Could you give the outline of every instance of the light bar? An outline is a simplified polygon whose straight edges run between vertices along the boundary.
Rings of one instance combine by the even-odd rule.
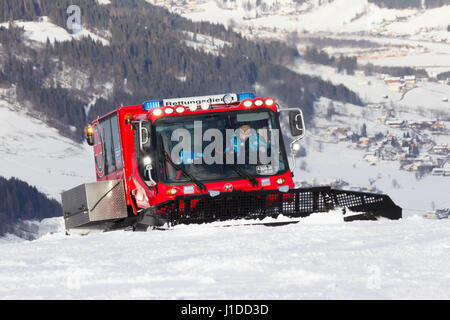
[[[238,96],[238,101],[242,101],[246,99],[254,99],[256,98],[254,93],[250,92],[246,92],[248,93],[240,93],[236,96]]]
[[[152,109],[161,107],[162,105],[162,101],[160,100],[154,100],[152,101],[147,101],[143,103],[143,110],[145,110],[147,111]]]

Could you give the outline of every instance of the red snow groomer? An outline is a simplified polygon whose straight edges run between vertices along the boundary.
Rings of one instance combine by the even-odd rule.
[[[259,219],[282,215],[292,218],[301,218],[316,212],[323,212],[343,207],[344,220],[374,220],[380,217],[400,219],[403,211],[386,195],[339,190],[328,187],[296,188],[292,179],[298,142],[306,135],[302,111],[297,108],[280,108],[273,98],[256,98],[253,93],[240,93],[148,101],[141,105],[121,107],[95,120],[87,129],[87,143],[93,146],[97,182],[84,184],[62,193],[62,200],[66,229],[69,233],[73,231],[103,231],[127,228],[135,230],[145,230],[150,226],[185,224],[241,219]],[[285,146],[281,126],[290,132],[292,142]],[[290,168],[286,149],[288,148],[292,159]]]

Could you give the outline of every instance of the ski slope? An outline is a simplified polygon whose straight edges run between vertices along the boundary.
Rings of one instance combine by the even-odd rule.
[[[254,226],[218,227],[207,225],[178,226],[167,231],[132,232],[120,231],[83,236],[47,235],[33,242],[0,243],[0,299],[271,299],[450,299],[450,220],[425,220],[416,216],[398,221],[358,222],[343,223],[338,211],[325,216],[320,214],[304,219],[301,223],[277,227]]]
[[[41,17],[41,21],[13,21],[14,25],[24,29],[24,37],[37,43],[46,43],[47,39],[52,43],[56,41],[61,42],[65,41],[78,40],[89,37],[95,41],[100,41],[104,46],[109,45],[109,40],[94,33],[84,28],[80,31],[74,34],[69,33],[67,30],[50,22],[47,17]],[[0,27],[8,28],[10,23],[1,23]]]
[[[57,130],[46,125],[43,121],[33,117],[22,107],[16,102],[4,97],[9,95],[8,90],[0,90],[0,137],[0,175],[6,178],[15,177],[37,187],[39,191],[61,202],[60,193],[64,190],[70,189],[82,183],[95,181],[95,171],[93,163],[92,149],[86,144],[78,144],[68,138],[62,137]]]

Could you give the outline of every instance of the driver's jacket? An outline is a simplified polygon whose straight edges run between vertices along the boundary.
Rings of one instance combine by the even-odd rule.
[[[231,151],[230,150],[232,149],[237,156],[239,156],[242,149],[245,153],[245,149],[244,147],[248,144],[250,150],[252,151],[256,151],[261,147],[269,148],[269,147],[266,142],[261,139],[259,134],[255,133],[249,137],[246,141],[242,141],[236,134],[233,134],[229,144],[228,143],[225,152]]]

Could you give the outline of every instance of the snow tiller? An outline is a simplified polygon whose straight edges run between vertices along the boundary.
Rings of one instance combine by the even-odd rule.
[[[121,107],[110,113],[95,120],[86,130],[88,144],[93,146],[97,181],[81,185],[62,194],[65,224],[67,232],[105,231],[128,228],[135,230],[145,230],[150,226],[204,223],[242,219],[257,221],[269,217],[276,218],[281,215],[291,218],[301,218],[317,212],[325,212],[337,209],[342,210],[345,221],[360,220],[375,220],[380,218],[397,219],[402,218],[402,210],[386,195],[332,189],[328,187],[295,188],[292,178],[295,165],[295,154],[305,133],[302,111],[297,108],[281,108],[272,98],[258,99],[251,93],[240,93],[148,101],[136,106]],[[290,143],[285,147],[282,124],[292,137]],[[284,219],[279,222],[271,220],[271,225],[286,223]],[[286,149],[290,149],[291,165],[288,160]]]

